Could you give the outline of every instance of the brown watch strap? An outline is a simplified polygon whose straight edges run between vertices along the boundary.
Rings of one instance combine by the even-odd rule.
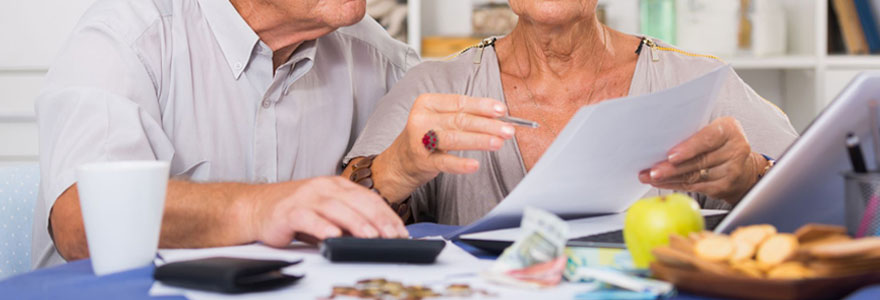
[[[348,179],[354,182],[381,195],[380,191],[375,188],[371,169],[373,161],[376,157],[376,155],[365,157],[352,165],[352,172]],[[414,219],[409,207],[409,197],[399,203],[392,203],[386,198],[383,195],[382,198],[401,219],[406,224],[410,224],[414,222]]]

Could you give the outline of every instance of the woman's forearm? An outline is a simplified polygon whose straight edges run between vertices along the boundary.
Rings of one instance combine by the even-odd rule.
[[[420,179],[406,171],[406,166],[393,154],[387,150],[374,158],[371,168],[372,178],[375,189],[379,191],[382,196],[392,203],[396,203],[402,201],[407,198],[420,186],[426,183],[431,178],[425,179]],[[352,166],[365,158],[359,157],[352,160],[347,168],[343,171],[343,177],[349,178],[353,170]]]

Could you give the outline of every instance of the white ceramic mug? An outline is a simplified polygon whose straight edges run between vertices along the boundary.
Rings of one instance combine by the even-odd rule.
[[[169,163],[161,161],[117,161],[85,164],[77,167],[77,185],[91,261],[95,274],[99,276],[149,265],[155,257],[158,245],[169,172]]]

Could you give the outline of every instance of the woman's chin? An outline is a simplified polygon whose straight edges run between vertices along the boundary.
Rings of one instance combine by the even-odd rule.
[[[580,1],[537,1],[524,5],[515,11],[520,17],[531,21],[538,24],[547,25],[565,25],[580,21],[593,17],[595,13],[595,7],[591,7]]]

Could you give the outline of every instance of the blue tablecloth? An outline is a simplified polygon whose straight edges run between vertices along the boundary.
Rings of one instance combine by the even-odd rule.
[[[54,267],[38,270],[10,278],[0,283],[0,299],[14,299],[18,300],[35,299],[152,299],[185,300],[185,297],[149,297],[148,292],[153,283],[152,274],[155,267],[151,266],[101,277],[96,277],[92,272],[90,260],[85,259]],[[457,228],[452,226],[422,223],[408,226],[409,230],[414,237],[441,235]],[[859,290],[848,298],[854,300],[880,299],[880,285]],[[478,256],[486,258],[492,256],[464,244],[458,244],[466,250]],[[711,299],[683,294],[674,299]]]

